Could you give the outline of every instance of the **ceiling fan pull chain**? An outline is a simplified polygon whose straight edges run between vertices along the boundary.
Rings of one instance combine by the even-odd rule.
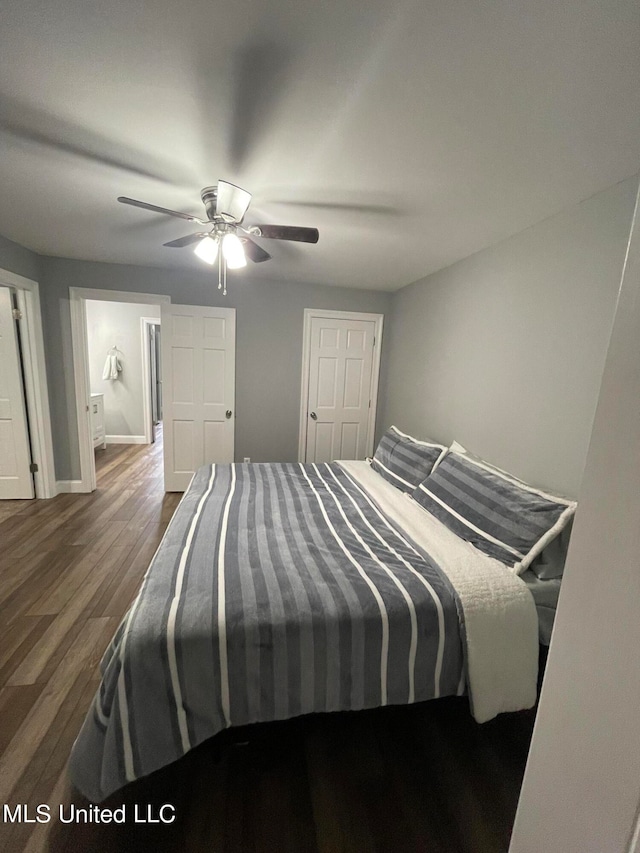
[[[221,290],[222,288],[222,269],[223,259],[219,253],[218,262],[218,289]]]
[[[223,295],[226,296],[227,294],[226,282],[227,274],[227,266],[226,257],[225,259],[223,255],[222,262],[221,260],[223,267],[223,284],[224,282],[223,291]]]

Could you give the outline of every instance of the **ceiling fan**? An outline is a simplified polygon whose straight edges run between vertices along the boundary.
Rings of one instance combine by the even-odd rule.
[[[249,192],[226,181],[219,180],[217,186],[204,187],[200,195],[207,215],[205,219],[126,197],[117,197],[119,202],[180,218],[204,226],[207,230],[201,230],[163,244],[172,248],[181,248],[197,243],[194,252],[201,260],[213,265],[220,254],[218,287],[226,293],[226,270],[246,267],[246,257],[258,264],[268,260],[272,257],[260,246],[251,239],[252,237],[312,243],[318,243],[319,233],[317,228],[270,225],[253,225],[245,228],[242,224],[252,197]]]

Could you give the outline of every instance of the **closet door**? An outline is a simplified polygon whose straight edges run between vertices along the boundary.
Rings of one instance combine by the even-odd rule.
[[[234,457],[235,385],[235,309],[162,304],[162,357],[165,491],[184,491],[197,468],[208,463],[232,462]]]
[[[302,460],[308,462],[324,462],[336,459],[361,459],[371,453],[375,420],[380,347],[375,338],[380,335],[382,317],[375,315],[321,311],[305,313],[305,343],[302,411],[304,419],[301,441],[303,447]]]
[[[33,477],[30,471],[31,460],[26,411],[16,325],[16,321],[13,316],[13,307],[10,290],[6,287],[0,287],[0,499],[29,499],[34,497]]]

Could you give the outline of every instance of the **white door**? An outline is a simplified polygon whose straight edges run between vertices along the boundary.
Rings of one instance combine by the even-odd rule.
[[[165,487],[166,491],[184,491],[197,468],[211,462],[232,462],[234,457],[235,369],[235,309],[162,304],[162,359]]]
[[[323,462],[335,459],[363,459],[371,450],[373,424],[375,419],[374,368],[377,375],[377,362],[375,350],[375,340],[378,320],[365,320],[329,314],[322,316],[308,315],[308,393],[306,409],[306,462]]]
[[[27,421],[16,327],[10,290],[5,287],[0,287],[0,499],[29,499],[34,497],[33,478],[29,468],[31,463]]]

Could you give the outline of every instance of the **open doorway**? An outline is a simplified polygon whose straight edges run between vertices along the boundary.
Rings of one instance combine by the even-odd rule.
[[[92,433],[92,444],[96,454],[112,444],[148,444],[154,441],[154,427],[160,422],[160,411],[158,405],[158,356],[156,346],[156,329],[160,327],[160,305],[96,300],[86,300],[86,315],[87,350],[90,386]]]
[[[162,428],[163,413],[162,396],[161,332],[161,317],[146,316],[141,318],[141,334],[143,363],[142,367],[143,373],[144,413],[145,435],[147,443],[155,443],[156,439]]]
[[[162,410],[158,406],[158,385],[162,377],[158,370],[158,342],[154,342],[153,353],[147,328],[160,326],[160,305],[171,300],[166,297],[116,291],[70,288],[79,446],[81,465],[81,491],[91,491],[96,488],[96,456],[107,452],[110,446],[148,444],[158,437]]]

